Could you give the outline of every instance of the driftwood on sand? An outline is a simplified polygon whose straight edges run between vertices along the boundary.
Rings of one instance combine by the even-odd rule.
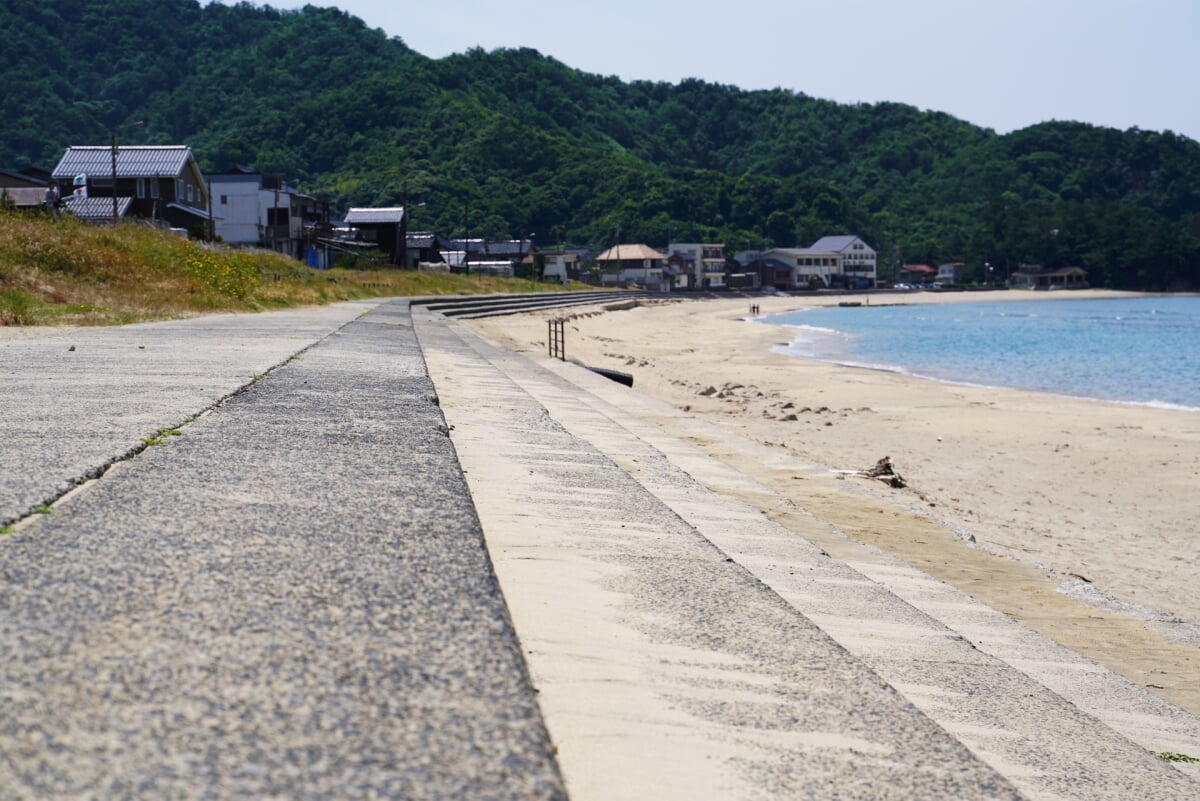
[[[837,470],[838,474],[878,480],[882,481],[892,488],[906,488],[906,482],[896,471],[889,456],[884,456],[872,467],[866,470]]]

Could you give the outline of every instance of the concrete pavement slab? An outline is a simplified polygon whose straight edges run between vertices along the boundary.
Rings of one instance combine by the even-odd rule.
[[[554,756],[481,536],[478,522],[403,305],[375,308],[186,426],[58,501],[51,512],[26,521],[0,541],[0,792],[5,799],[332,799],[565,799]],[[229,380],[248,362],[235,358]]]
[[[0,341],[0,526],[10,523],[145,447],[142,438],[177,427],[368,310],[379,305],[378,300],[249,315],[212,315],[190,319],[103,328],[77,328]]]

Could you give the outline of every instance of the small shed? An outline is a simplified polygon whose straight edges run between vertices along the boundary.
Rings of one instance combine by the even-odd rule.
[[[407,239],[407,215],[404,207],[384,207],[382,208],[351,208],[346,215],[345,224],[356,231],[362,241],[373,243],[387,256],[390,264],[408,268]]]

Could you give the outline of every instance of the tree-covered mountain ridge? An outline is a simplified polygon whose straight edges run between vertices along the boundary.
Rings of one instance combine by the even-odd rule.
[[[414,226],[452,235],[535,236],[538,244],[610,245],[619,226],[622,241],[721,241],[731,248],[807,245],[825,234],[857,232],[880,252],[881,272],[895,262],[963,262],[978,274],[985,262],[1011,270],[1022,263],[1086,267],[1093,285],[1149,289],[1200,288],[1200,143],[1170,132],[1120,131],[1073,122],[1047,122],[1002,136],[946,114],[895,103],[845,105],[786,90],[751,91],[699,81],[633,82],[582,72],[529,49],[479,50],[432,60],[341,10],[311,6],[295,11],[184,0],[6,0],[0,7],[0,28],[9,32],[0,45],[0,167],[52,166],[68,145],[102,143],[131,120],[146,125],[121,136],[132,143],[190,144],[204,169],[221,170],[239,164],[283,176],[342,211],[351,206],[410,204]]]

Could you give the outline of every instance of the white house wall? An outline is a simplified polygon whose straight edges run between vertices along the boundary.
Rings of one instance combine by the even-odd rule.
[[[258,189],[256,183],[240,181],[227,183],[214,181],[212,187],[216,235],[226,242],[236,244],[257,244],[260,240]]]

